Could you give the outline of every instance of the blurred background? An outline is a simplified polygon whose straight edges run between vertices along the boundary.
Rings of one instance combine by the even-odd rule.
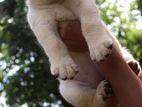
[[[44,53],[42,49],[39,45],[35,37],[31,31],[28,25],[26,17],[27,8],[25,4],[25,0],[0,0],[0,107],[73,107],[68,104],[63,100],[58,91],[58,82],[55,78],[51,76],[50,71],[50,66],[47,58]],[[97,3],[101,12],[102,17],[108,26],[108,27],[114,34],[119,39],[123,46],[125,46],[132,52],[136,59],[140,61],[142,66],[142,0],[97,0]]]

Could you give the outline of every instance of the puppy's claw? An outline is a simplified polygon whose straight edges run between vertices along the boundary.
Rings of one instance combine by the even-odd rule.
[[[108,48],[108,49],[112,49],[113,45],[112,43]]]
[[[59,74],[54,74],[53,76],[56,78],[60,77],[59,76]]]
[[[106,54],[105,56],[106,58],[110,56],[110,54]]]

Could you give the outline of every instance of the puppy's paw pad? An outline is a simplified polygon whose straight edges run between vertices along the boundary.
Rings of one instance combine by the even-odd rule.
[[[97,96],[97,99],[101,102],[105,102],[111,97],[113,93],[110,83],[108,81],[104,80],[105,81],[102,81],[99,85],[97,89],[97,94],[96,92]]]
[[[130,68],[137,74],[139,74],[140,70],[141,72],[141,67],[138,61],[134,60],[130,60],[127,62]]]

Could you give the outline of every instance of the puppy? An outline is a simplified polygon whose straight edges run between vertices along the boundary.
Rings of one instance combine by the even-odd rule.
[[[105,59],[111,52],[112,43],[122,55],[126,61],[130,61],[130,62],[134,61],[132,55],[122,48],[117,40],[108,31],[100,16],[98,9],[94,0],[27,0],[28,12],[28,21],[31,28],[35,34],[38,40],[39,41],[48,57],[51,64],[51,73],[59,78],[60,84],[60,91],[62,95],[68,102],[77,107],[106,107],[106,98],[109,98],[111,91],[111,89],[107,81],[103,81],[97,86],[94,76],[99,77],[99,74],[96,72],[94,72],[94,66],[91,61],[100,61]],[[89,49],[90,57],[88,57],[87,53],[75,53],[68,51],[66,46],[60,38],[57,27],[57,23],[60,21],[64,21],[67,20],[78,20],[80,21],[83,34],[86,41]],[[108,91],[105,90],[110,90]]]

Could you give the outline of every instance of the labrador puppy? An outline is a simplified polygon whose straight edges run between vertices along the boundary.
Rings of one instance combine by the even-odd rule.
[[[28,12],[28,21],[30,26],[48,57],[51,64],[51,73],[59,78],[60,84],[60,91],[62,95],[68,102],[77,107],[106,107],[107,100],[111,95],[111,88],[108,82],[104,80],[100,82],[97,86],[94,76],[98,77],[100,75],[96,72],[94,72],[94,66],[91,61],[100,61],[105,59],[111,52],[112,43],[122,55],[126,61],[133,62],[138,64],[133,58],[131,54],[126,50],[122,48],[117,40],[107,29],[101,18],[95,2],[94,0],[27,0]],[[87,43],[89,49],[90,57],[88,57],[87,53],[77,53],[68,51],[66,46],[61,39],[59,35],[57,25],[59,21],[64,21],[67,20],[80,20],[82,32]]]

